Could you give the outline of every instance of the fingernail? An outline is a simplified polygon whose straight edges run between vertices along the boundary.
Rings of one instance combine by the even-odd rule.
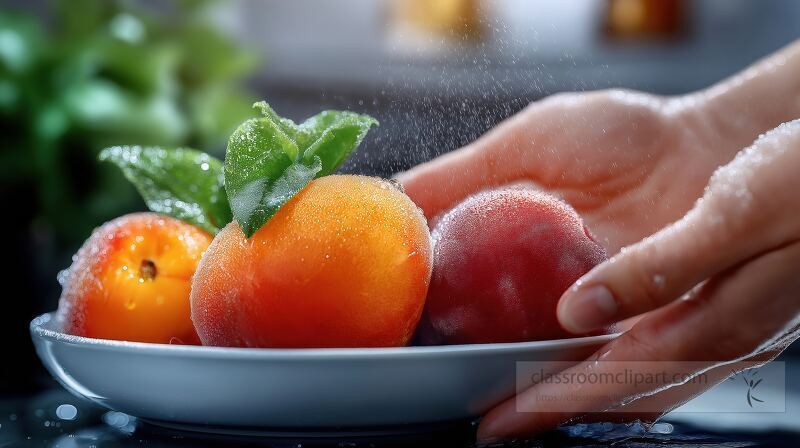
[[[605,286],[595,285],[567,292],[560,302],[558,308],[558,316],[561,323],[567,330],[576,333],[585,333],[613,323],[618,311],[617,303],[611,293]]]

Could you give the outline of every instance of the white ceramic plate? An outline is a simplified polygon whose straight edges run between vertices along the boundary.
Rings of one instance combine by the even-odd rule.
[[[441,422],[478,416],[514,393],[516,361],[565,361],[582,359],[615,336],[607,335],[561,340],[518,343],[423,347],[344,349],[253,349],[168,345],[92,339],[64,334],[57,326],[51,312],[33,319],[30,329],[39,356],[52,375],[68,390],[108,408],[129,414],[157,424],[186,429],[239,433],[264,429],[363,428]]]

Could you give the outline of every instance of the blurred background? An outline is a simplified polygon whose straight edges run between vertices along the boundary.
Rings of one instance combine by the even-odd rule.
[[[124,213],[145,208],[133,189],[114,167],[97,164],[95,155],[106,145],[147,144],[196,147],[222,157],[229,132],[244,118],[254,115],[249,105],[264,98],[282,115],[300,120],[325,108],[349,109],[374,115],[381,121],[344,170],[386,176],[466,144],[532,101],[559,91],[627,87],[663,94],[678,94],[705,87],[800,37],[800,2],[792,0],[356,0],[118,1],[96,0],[4,0],[0,9],[0,183],[2,199],[3,296],[0,323],[0,394],[24,394],[50,385],[33,353],[26,326],[34,315],[55,309],[60,289],[56,277],[94,226]]]

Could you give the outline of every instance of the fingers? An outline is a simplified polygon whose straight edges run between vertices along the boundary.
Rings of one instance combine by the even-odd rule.
[[[621,252],[586,275],[561,297],[558,309],[559,320],[566,329],[576,333],[584,333],[623,319],[656,309],[676,299],[701,282],[750,258],[800,236],[800,222],[796,215],[786,211],[800,206],[797,194],[787,194],[792,185],[800,186],[790,166],[800,166],[800,121],[774,131],[761,139],[713,176],[705,195],[683,219]]]
[[[688,299],[675,302],[642,318],[633,328],[603,348],[593,359],[566,370],[569,375],[614,375],[626,370],[667,380],[656,384],[643,382],[539,383],[516,397],[503,403],[488,413],[479,427],[478,436],[482,441],[526,435],[549,429],[582,415],[616,408],[635,399],[650,395],[682,381],[685,374],[703,371],[732,360],[742,359],[765,350],[797,326],[800,313],[800,278],[796,270],[800,262],[800,243],[795,243],[762,256],[707,283]],[[562,397],[566,394],[579,400],[562,400],[542,399],[549,397]]]
[[[611,412],[603,412],[588,414],[577,420],[581,422],[616,422],[620,423],[638,421],[649,423],[654,423],[663,416],[737,373],[744,370],[758,367],[774,359],[783,351],[786,345],[778,345],[735,364],[716,367],[704,373],[704,381],[693,381],[671,387],[651,395],[642,397]]]
[[[564,328],[577,334],[585,333],[621,320],[659,308],[685,293],[697,284],[753,255],[760,248],[755,238],[746,238],[742,235],[729,234],[714,223],[712,213],[707,212],[702,203],[681,221],[636,244],[625,249],[608,261],[598,266],[583,277],[560,298],[557,311],[559,320]]]
[[[621,108],[606,90],[576,94],[557,94],[533,103],[502,123],[468,146],[439,157],[395,176],[403,185],[406,192],[430,219],[451,208],[468,195],[489,188],[521,181],[527,181],[544,187],[553,194],[558,194],[559,184],[568,180],[582,193],[598,179],[607,181],[614,176],[608,173],[610,165],[619,164],[619,157],[599,151],[597,147],[614,147],[607,140],[611,138],[605,131],[633,119],[644,128],[643,118],[626,115],[626,120],[617,120],[608,110]],[[619,139],[624,132],[618,130],[610,134]],[[581,169],[575,169],[575,163],[581,163]],[[595,126],[586,125],[593,121]]]

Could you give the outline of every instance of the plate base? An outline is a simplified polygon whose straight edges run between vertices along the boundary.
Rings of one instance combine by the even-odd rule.
[[[137,429],[153,432],[166,433],[199,433],[206,435],[216,435],[223,436],[292,439],[366,438],[451,433],[465,433],[477,427],[477,420],[461,420],[421,424],[357,428],[311,428],[307,429],[281,428],[256,428],[185,424],[172,422],[143,419],[137,419],[144,424]],[[146,425],[152,426],[146,429]]]

